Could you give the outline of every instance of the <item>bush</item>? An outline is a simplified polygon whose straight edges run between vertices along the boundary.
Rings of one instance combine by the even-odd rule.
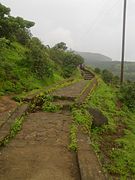
[[[111,83],[113,80],[113,74],[107,70],[106,69],[102,71],[102,77],[105,83]]]
[[[102,71],[98,68],[95,68],[95,73],[100,74],[101,72]]]
[[[122,85],[120,89],[120,93],[119,97],[122,102],[130,109],[135,109],[135,83],[127,83],[123,85]]]

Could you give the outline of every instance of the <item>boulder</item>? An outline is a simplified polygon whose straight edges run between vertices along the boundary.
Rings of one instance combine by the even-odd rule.
[[[93,117],[92,127],[100,127],[106,124],[108,124],[108,120],[107,117],[104,116],[102,112],[98,109],[93,108],[89,108],[88,110],[89,112]]]

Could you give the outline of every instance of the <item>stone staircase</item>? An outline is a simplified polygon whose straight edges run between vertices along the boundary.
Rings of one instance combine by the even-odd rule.
[[[94,74],[93,74],[89,71],[85,69],[81,69],[81,73],[84,78],[84,80],[90,80],[94,78]]]

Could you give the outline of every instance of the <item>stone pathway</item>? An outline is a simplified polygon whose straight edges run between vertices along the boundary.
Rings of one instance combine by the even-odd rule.
[[[0,149],[0,179],[3,180],[82,180],[97,180],[93,178],[95,176],[89,176],[93,179],[83,178],[88,177],[87,174],[88,167],[85,172],[83,167],[84,160],[82,157],[80,160],[76,153],[69,150],[70,134],[70,127],[72,122],[72,118],[70,112],[66,110],[62,110],[56,113],[38,112],[28,114],[23,125],[22,129],[10,143],[5,147]],[[72,103],[75,98],[80,94],[89,81],[87,80],[83,80],[67,87],[62,88],[54,92],[53,95],[57,97],[64,97],[64,104],[68,104]],[[100,175],[101,175],[99,163],[98,166],[92,169],[94,173],[98,172],[98,180]],[[87,150],[87,153],[92,153],[87,157],[97,162],[96,155]],[[81,158],[83,153],[85,155],[85,151],[83,152],[81,150]],[[91,162],[88,160],[89,163],[96,165],[96,163]],[[62,99],[57,101],[62,104]],[[84,174],[87,176],[82,176],[82,169]],[[90,158],[91,154],[94,158]],[[88,159],[84,155],[85,160]],[[78,164],[78,162],[82,163],[83,164]],[[78,151],[80,152],[81,147]]]
[[[76,154],[68,149],[69,142],[69,138],[70,124],[72,120],[69,113],[62,112],[60,113],[51,113],[37,112],[28,115],[24,124],[22,130],[10,144],[6,147],[2,149],[0,156],[0,179],[3,180],[79,180],[80,178],[76,157]]]

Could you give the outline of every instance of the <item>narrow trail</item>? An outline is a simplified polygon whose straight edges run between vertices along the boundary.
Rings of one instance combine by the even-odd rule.
[[[38,112],[28,114],[23,125],[22,129],[10,143],[5,147],[1,149],[0,156],[0,179],[3,180],[82,180],[97,180],[95,179],[84,179],[81,177],[80,170],[76,153],[69,150],[70,134],[70,126],[72,122],[72,117],[69,111],[64,109],[59,112],[51,113],[38,111]],[[75,98],[79,95],[87,84],[89,80],[81,80],[81,81],[66,87],[60,89],[55,91],[53,95],[57,97],[54,103],[62,103],[67,106],[71,104]],[[64,97],[64,99],[59,99],[59,97]],[[100,179],[102,180],[102,175]],[[98,168],[96,167],[98,172]]]

